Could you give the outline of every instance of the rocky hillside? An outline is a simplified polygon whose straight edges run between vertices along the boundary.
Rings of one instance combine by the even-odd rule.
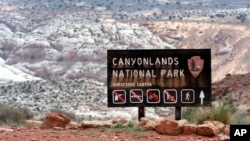
[[[228,74],[236,75],[237,74],[245,74],[249,73],[250,69],[250,59],[249,55],[250,51],[250,34],[249,30],[250,28],[249,23],[227,24],[210,23],[188,22],[166,22],[144,22],[140,24],[147,27],[152,32],[159,35],[159,36],[163,41],[167,41],[178,48],[210,48],[212,52],[212,81],[215,82],[220,80],[224,78]]]
[[[5,13],[1,18],[7,21],[0,23],[0,56],[5,60],[6,64],[13,66],[27,73],[33,73],[38,77],[49,80],[59,78],[70,78],[70,79],[86,77],[95,79],[103,82],[106,81],[106,55],[107,49],[124,49],[128,48],[132,49],[161,48],[174,48],[174,47],[163,41],[156,35],[155,35],[146,28],[135,23],[131,24],[127,23],[113,22],[92,22],[86,19],[85,13],[74,13],[66,15],[57,15],[45,21],[43,21],[35,27],[31,28],[29,24],[30,21],[29,16],[13,12],[15,13]],[[32,19],[33,23],[38,21]]]
[[[153,49],[172,49],[176,47],[183,48],[211,48],[213,53],[213,81],[222,79],[226,73],[247,73],[249,66],[245,63],[249,58],[245,57],[248,51],[248,44],[249,36],[248,27],[248,15],[250,12],[247,1],[243,0],[239,2],[229,1],[226,5],[224,2],[206,1],[199,2],[191,0],[186,0],[181,2],[177,0],[140,0],[136,1],[128,0],[116,0],[103,1],[99,0],[87,0],[80,2],[77,0],[58,0],[52,1],[44,0],[31,2],[27,1],[13,0],[0,2],[0,57],[4,60],[6,64],[14,67],[28,74],[48,80],[63,78],[68,78],[72,79],[85,77],[104,82],[106,81],[106,53],[107,49],[144,49],[148,48]],[[150,23],[150,26],[145,26],[145,21]],[[232,22],[232,24],[225,24],[225,22]],[[162,23],[151,21],[163,21]],[[238,66],[239,62],[244,64]],[[209,21],[215,23],[205,23]]]
[[[250,105],[249,103],[250,99],[249,95],[250,89],[250,73],[242,75],[232,75],[228,74],[225,78],[213,84],[213,95],[216,99],[218,101],[230,101],[234,103],[238,108],[245,111],[249,110]]]
[[[227,4],[223,1],[210,0],[201,2],[190,0],[181,1],[177,0],[140,0],[136,1],[130,0],[109,0],[105,1],[99,0],[87,0],[83,1],[73,0],[57,0],[53,1],[47,0],[34,1],[24,0],[1,0],[0,5],[0,48],[1,76],[0,102],[20,107],[28,108],[37,114],[47,112],[53,109],[60,109],[75,113],[79,119],[106,119],[119,116],[133,118],[137,116],[137,108],[107,108],[106,101],[107,49],[164,49],[187,48],[212,48],[212,79],[215,84],[214,93],[224,92],[226,88],[234,86],[240,90],[231,91],[240,95],[238,101],[243,102],[247,95],[245,87],[237,87],[246,84],[235,80],[232,84],[227,84],[224,88],[223,77],[249,73],[250,67],[249,60],[250,47],[249,18],[249,1],[243,0],[239,2],[231,1]],[[166,116],[172,113],[172,108],[147,108],[148,117]],[[21,75],[31,80],[16,83],[17,78]],[[248,107],[246,101],[244,106]]]
[[[77,116],[76,117],[79,121],[86,120],[106,120],[114,118],[123,117],[129,119],[137,119],[138,108],[107,108],[107,90],[106,85],[97,81],[84,78],[86,79],[64,80],[54,80],[50,81],[42,80],[35,80],[31,81],[6,83],[0,85],[0,102],[16,107],[21,107],[26,109],[39,118],[44,115],[51,111],[56,111],[58,110],[70,113]],[[160,116],[165,116],[171,113],[171,108],[147,108],[146,110],[148,118],[157,118]]]

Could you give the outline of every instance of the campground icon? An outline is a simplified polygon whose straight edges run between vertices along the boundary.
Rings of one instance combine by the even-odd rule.
[[[199,56],[194,56],[189,59],[188,60],[188,66],[189,70],[193,77],[197,78],[202,71],[204,66],[204,60],[200,58],[202,57]]]

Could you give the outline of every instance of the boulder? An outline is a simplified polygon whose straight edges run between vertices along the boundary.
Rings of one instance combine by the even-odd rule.
[[[124,125],[128,123],[128,120],[124,118],[117,118],[112,120],[112,124],[122,123]]]
[[[230,136],[230,125],[226,125],[223,130],[223,133],[229,136]]]
[[[82,128],[92,128],[107,127],[111,127],[113,124],[111,120],[107,121],[83,121],[80,126]]]
[[[183,125],[183,134],[188,135],[193,134],[197,134],[197,125],[187,124],[188,125]]]
[[[198,125],[198,130],[197,134],[203,136],[214,136],[218,134],[219,134],[219,132],[218,128],[211,124],[201,124],[203,125]]]
[[[230,137],[227,135],[221,135],[219,138],[220,141],[230,141]]]
[[[147,131],[151,130],[155,130],[156,124],[156,122],[148,119],[146,118],[141,118],[139,122],[139,125],[138,126],[144,130]]]
[[[185,125],[189,123],[188,122],[186,119],[181,119],[183,120],[179,120],[177,121],[180,128],[181,128]]]
[[[42,129],[48,129],[56,127],[60,127],[65,128],[68,123],[69,125],[70,120],[66,115],[54,112],[50,113],[45,117],[45,119],[43,121],[42,125],[41,126]]]
[[[219,121],[203,121],[203,124],[210,124],[216,127],[217,129],[218,127],[219,132],[223,132],[225,125],[225,124]]]
[[[182,130],[182,126],[188,121],[184,120],[179,120],[181,121],[172,120],[164,119],[166,120],[161,120],[157,122],[155,130],[159,133],[161,134],[168,135],[177,135],[181,134]]]

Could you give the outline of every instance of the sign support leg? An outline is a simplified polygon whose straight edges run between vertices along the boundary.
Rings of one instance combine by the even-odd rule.
[[[175,107],[175,120],[181,120],[181,107],[179,106],[177,107]]]
[[[140,118],[145,117],[145,107],[138,107],[138,121],[140,121]]]

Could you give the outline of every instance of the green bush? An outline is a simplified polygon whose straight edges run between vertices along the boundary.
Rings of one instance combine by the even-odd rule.
[[[220,121],[226,124],[228,124],[232,122],[232,114],[235,113],[236,109],[232,103],[223,103],[216,106],[202,108],[202,110],[198,109],[200,108],[187,109],[184,111],[183,112],[183,118],[189,120],[187,121],[193,122],[199,124],[203,122],[203,121],[210,120],[215,120]]]
[[[228,124],[230,123],[232,119],[233,109],[232,105],[227,103],[222,103],[224,104],[219,104],[218,106],[210,107],[209,109],[202,113],[203,115],[198,118],[198,123],[201,123],[206,120],[214,120],[223,122],[224,124]]]
[[[197,108],[193,108],[192,106],[191,108],[187,107],[189,108],[184,108],[182,113],[182,117],[192,123],[198,122],[196,120],[197,112],[198,112]]]
[[[27,119],[31,117],[26,114],[28,113],[27,109],[25,110],[26,109],[16,108],[12,107],[5,104],[1,104],[0,102],[0,124],[20,124],[22,123]]]
[[[132,122],[128,122],[130,123],[124,125],[123,123],[119,122],[118,123],[111,127],[111,129],[125,131],[142,131],[142,129],[141,129],[133,123]]]
[[[228,88],[224,89],[224,90],[222,94],[222,96],[226,96],[229,92]]]

